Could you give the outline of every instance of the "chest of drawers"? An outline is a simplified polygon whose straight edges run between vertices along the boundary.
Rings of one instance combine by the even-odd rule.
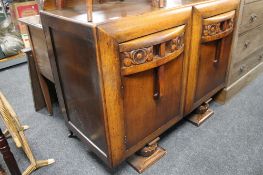
[[[224,103],[230,98],[237,93],[250,82],[262,72],[263,68],[262,58],[263,56],[263,9],[263,0],[244,0],[241,1],[238,24],[236,32],[233,46],[232,51],[232,58],[228,77],[228,81],[227,86],[223,91],[219,93],[217,97],[217,101]]]

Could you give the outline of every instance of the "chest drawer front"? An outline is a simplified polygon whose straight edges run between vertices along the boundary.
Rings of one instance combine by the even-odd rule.
[[[240,35],[239,36],[237,47],[237,48],[234,54],[235,54],[235,56],[234,63],[238,62],[242,60],[246,57],[251,54],[263,45],[263,25],[262,25],[258,27]]]
[[[259,25],[263,24],[263,0],[262,0],[247,4],[244,7],[241,24],[239,32],[242,33],[251,29]]]
[[[230,71],[230,76],[229,81],[231,84],[238,80],[239,79],[252,69],[262,62],[263,60],[263,48],[260,48],[255,52],[239,62],[238,62],[234,64],[231,73]]]
[[[263,1],[261,0],[245,0],[245,4],[252,3],[252,2]]]

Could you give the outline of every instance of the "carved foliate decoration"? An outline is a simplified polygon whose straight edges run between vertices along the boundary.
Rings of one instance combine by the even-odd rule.
[[[184,33],[182,33],[182,34],[173,39],[169,41],[168,46],[169,51],[172,52],[173,52],[180,49],[184,46]]]
[[[212,36],[217,34],[222,32],[221,31],[220,27],[221,23],[217,23],[215,24],[205,25],[204,28],[203,32],[203,36]]]
[[[141,48],[130,51],[121,52],[120,55],[122,62],[122,66],[126,68],[130,67],[134,65],[139,65],[156,60],[160,59],[166,56],[165,54],[162,56],[161,56],[157,53],[161,52],[159,51],[161,44],[165,44],[165,50],[171,53],[175,52],[179,50],[184,47],[184,33],[181,33],[181,34],[175,37],[175,38],[165,42],[148,47]]]
[[[233,18],[231,19],[226,22],[226,29],[230,29],[234,27],[234,19]]]
[[[121,53],[121,57],[123,61],[123,65],[126,67],[129,67],[133,65],[137,65],[145,63],[153,60],[153,46],[149,46],[151,47],[143,48],[142,48],[134,50],[127,52],[123,52]]]
[[[211,36],[216,35],[222,33],[223,33],[228,30],[233,28],[234,24],[234,20],[232,17],[231,19],[217,23],[206,25],[203,26],[203,36]]]

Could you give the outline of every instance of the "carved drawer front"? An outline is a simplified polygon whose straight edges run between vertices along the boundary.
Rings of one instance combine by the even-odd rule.
[[[120,54],[122,74],[127,75],[143,71],[157,67],[170,61],[175,58],[183,52],[184,48],[184,37],[185,25],[171,29],[134,40],[120,44],[119,46],[120,50]]]
[[[245,5],[244,8],[242,16],[241,26],[240,27],[240,31],[238,32],[242,33],[256,27],[257,26],[263,24],[263,0],[259,0],[261,1],[258,1],[251,3]]]
[[[263,25],[260,26],[251,30],[240,35],[237,44],[237,50],[236,48],[234,63],[238,62],[242,60],[246,57],[251,54],[255,51],[260,47],[263,46]]]
[[[234,64],[232,70],[231,69],[229,81],[231,84],[238,80],[239,79],[243,76],[248,72],[259,64],[263,62],[263,48],[259,48],[258,50],[244,59]]]
[[[224,13],[224,14],[209,18],[203,20],[202,40],[203,42],[207,42],[212,41],[226,37],[228,35],[233,32],[234,27],[234,23],[235,11],[230,11],[232,12]]]
[[[179,120],[182,115],[181,101],[182,93],[183,72],[185,32],[185,25],[130,41],[119,45],[120,53],[122,76],[123,91],[124,111],[124,115],[126,134],[126,145],[128,149],[137,143],[142,140],[165,124],[173,119]]]
[[[230,12],[226,13],[220,15],[205,19],[203,19],[202,35],[201,40],[202,42],[199,48],[199,54],[197,76],[197,81],[195,94],[194,101],[196,105],[205,98],[212,95],[217,91],[224,86],[226,79],[226,75],[232,40],[232,37],[234,25],[235,10]]]

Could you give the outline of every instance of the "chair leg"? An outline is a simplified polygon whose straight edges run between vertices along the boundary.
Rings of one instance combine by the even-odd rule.
[[[53,159],[49,159],[47,160],[39,160],[35,162],[37,163],[34,163],[29,166],[28,167],[23,173],[22,175],[28,175],[32,173],[34,171],[40,168],[51,164],[55,162],[55,160]]]
[[[3,133],[6,139],[7,139],[11,137],[10,133],[7,128]],[[29,127],[28,125],[24,125],[22,126],[23,130],[24,131],[30,128]]]

